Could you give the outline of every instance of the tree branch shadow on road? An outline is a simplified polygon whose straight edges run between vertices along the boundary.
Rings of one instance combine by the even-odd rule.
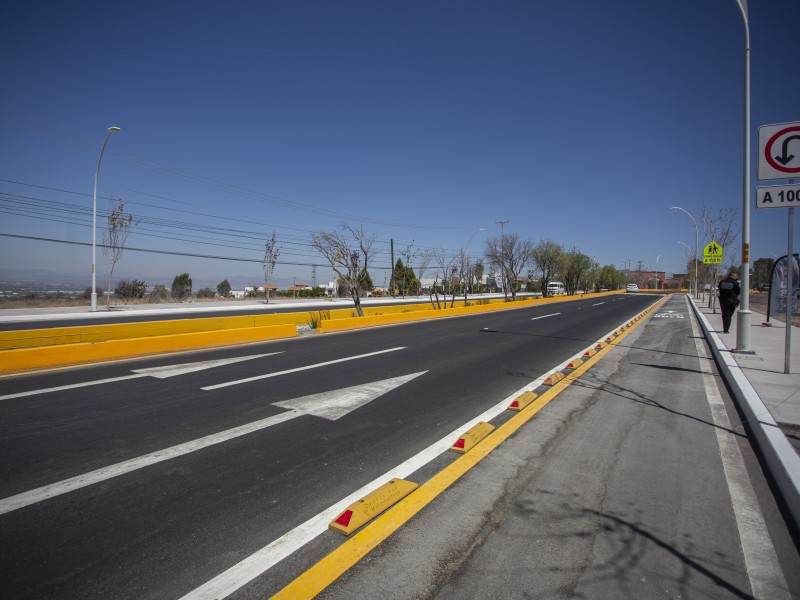
[[[587,552],[595,554],[600,540],[607,549],[608,556],[602,556],[603,564],[589,563],[573,569],[582,587],[606,581],[614,582],[626,598],[643,597],[640,584],[650,579],[657,581],[670,579],[669,566],[661,556],[652,557],[658,550],[678,560],[681,575],[671,579],[681,591],[681,597],[704,596],[709,591],[692,583],[692,574],[700,575],[736,598],[751,599],[752,595],[733,584],[717,572],[734,572],[738,570],[734,556],[725,554],[718,550],[713,552],[697,546],[688,532],[683,534],[684,550],[665,540],[640,522],[635,522],[625,515],[572,505],[569,498],[564,498],[560,493],[537,488],[534,496],[543,495],[549,497],[543,502],[536,502],[532,499],[517,503],[516,510],[520,513],[534,515],[539,522],[561,523],[558,527],[549,529],[555,533],[544,533],[547,538],[569,537],[587,540]],[[641,513],[640,509],[631,504],[634,511]],[[579,597],[573,588],[572,594]],[[654,569],[655,564],[662,568]],[[573,494],[575,500],[581,499]],[[572,520],[573,526],[567,525]]]
[[[732,434],[744,438],[748,437],[744,434],[725,427],[721,427],[710,421],[685,413],[670,408],[640,393],[611,382],[600,378],[595,373],[587,372],[573,382],[572,385],[579,387],[607,393],[627,400],[662,410],[674,415],[683,417],[700,423]],[[595,383],[588,381],[593,379]]]

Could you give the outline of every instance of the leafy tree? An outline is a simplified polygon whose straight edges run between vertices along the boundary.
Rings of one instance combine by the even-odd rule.
[[[192,280],[188,273],[183,273],[176,276],[173,281],[171,291],[172,297],[176,299],[183,299],[191,295],[192,291]]]
[[[541,281],[542,293],[546,297],[548,292],[547,289],[548,285],[554,278],[562,264],[564,252],[563,247],[559,244],[550,240],[542,240],[531,250],[531,257],[538,270],[541,275]]]
[[[113,272],[117,263],[121,257],[131,227],[135,224],[132,215],[125,212],[125,203],[123,199],[112,197],[107,217],[107,225],[103,235],[103,251],[110,264],[108,290],[112,289],[112,284]],[[110,302],[110,294],[107,297],[107,306]]]
[[[771,258],[761,258],[754,261],[752,269],[753,273],[752,276],[752,287],[757,289],[762,286],[770,283],[770,277],[775,260]]]
[[[419,281],[415,275],[413,270],[410,266],[404,265],[402,259],[398,259],[396,263],[392,280],[390,280],[390,289],[393,294],[396,289],[404,297],[419,288]]]
[[[225,299],[231,295],[231,286],[227,279],[220,282],[217,286],[217,294]]]
[[[197,298],[211,298],[215,297],[216,293],[212,288],[202,288],[196,292]]]
[[[372,288],[372,282],[368,272],[368,264],[372,245],[374,241],[374,235],[366,235],[361,227],[356,228],[347,224],[343,224],[340,231],[321,231],[311,235],[311,244],[330,264],[333,270],[343,282],[346,289],[353,301],[359,317],[364,315],[360,299],[363,293]]]
[[[570,252],[563,255],[563,259],[561,271],[563,277],[567,295],[574,295],[593,266],[594,262],[590,257],[573,248]]]
[[[625,274],[612,265],[605,265],[600,269],[598,277],[596,281],[596,290],[604,289],[613,290],[620,289],[625,284],[626,278]]]
[[[146,296],[147,287],[145,282],[135,279],[131,280],[123,279],[118,284],[115,290],[115,294],[120,298],[125,300],[142,299]]]

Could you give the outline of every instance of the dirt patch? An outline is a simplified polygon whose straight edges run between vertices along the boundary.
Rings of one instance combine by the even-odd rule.
[[[767,313],[768,293],[758,292],[752,292],[750,295],[750,310],[765,316]],[[785,324],[785,317],[782,315],[770,315],[770,321],[778,321]],[[792,326],[800,326],[800,314],[794,314],[792,317]],[[756,318],[754,318],[752,323],[757,323]],[[762,322],[767,320],[765,317]]]
[[[797,453],[800,454],[800,425],[784,423],[778,423],[780,428]]]

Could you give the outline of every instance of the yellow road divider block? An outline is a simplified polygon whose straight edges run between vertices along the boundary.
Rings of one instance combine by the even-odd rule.
[[[583,360],[579,358],[575,358],[567,364],[567,368],[572,369],[574,369],[583,364]]]
[[[538,398],[537,394],[531,391],[526,391],[514,400],[512,402],[507,409],[517,411],[521,411]]]
[[[616,333],[612,334],[606,338],[605,342],[608,343],[612,342],[616,337]]]
[[[470,450],[494,430],[494,426],[486,422],[480,422],[465,433],[460,436],[450,449],[452,451],[463,454]]]
[[[342,534],[348,535],[385,511],[417,488],[418,484],[408,481],[394,478],[374,491],[352,504],[329,524],[329,528]]]
[[[560,381],[565,377],[564,373],[560,372],[553,374],[544,380],[543,384],[550,386],[554,385]]]
[[[608,345],[604,342],[600,342],[595,345],[595,350],[600,350],[606,347]]]
[[[596,354],[596,350],[593,348],[591,348],[589,349],[583,353],[583,357],[591,357],[595,355]]]

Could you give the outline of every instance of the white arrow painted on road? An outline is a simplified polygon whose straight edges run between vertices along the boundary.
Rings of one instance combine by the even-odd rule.
[[[425,373],[425,371],[408,375],[341,389],[333,392],[325,392],[285,401],[276,402],[272,405],[331,420],[337,420],[346,414],[401,385]]]
[[[331,420],[335,420],[428,371],[424,371],[408,375],[324,393],[274,403],[273,405],[291,409],[286,412],[154,452],[35,489],[0,500],[0,514],[4,514],[42,501],[149,466],[221,443],[307,414]]]
[[[36,390],[0,396],[0,401],[47,393],[73,389],[128,380],[148,376],[163,379],[189,373],[269,356],[283,352],[274,352],[262,354],[182,364],[131,370],[135,374],[74,384]]]

